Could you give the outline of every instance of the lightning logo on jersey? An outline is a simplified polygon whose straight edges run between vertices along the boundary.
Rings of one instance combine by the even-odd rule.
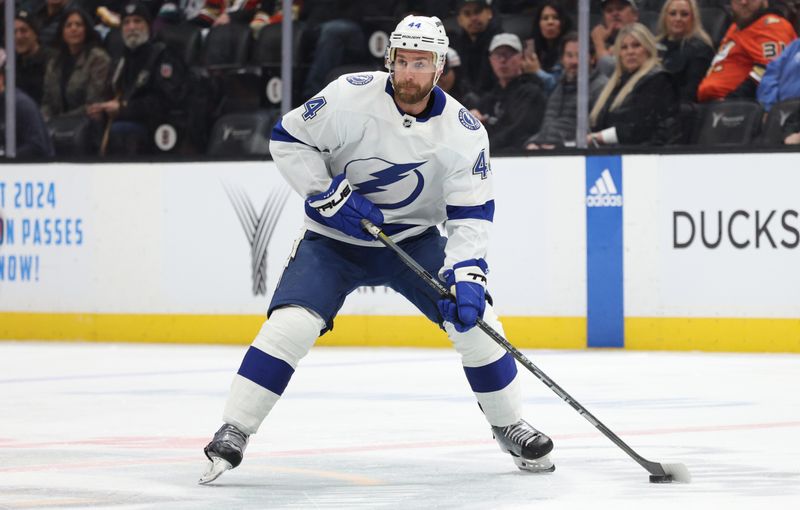
[[[377,157],[351,161],[345,167],[345,172],[348,176],[357,175],[368,175],[373,178],[353,184],[357,191],[364,196],[387,191],[387,195],[394,196],[398,194],[394,188],[390,193],[387,187],[409,178],[416,177],[416,183],[412,191],[404,198],[394,203],[383,203],[374,197],[369,197],[382,209],[398,209],[410,204],[419,196],[423,189],[425,182],[423,176],[418,168],[427,162],[407,163],[395,163]]]

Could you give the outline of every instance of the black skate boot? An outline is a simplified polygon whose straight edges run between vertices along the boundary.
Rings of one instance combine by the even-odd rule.
[[[209,461],[206,471],[201,477],[198,483],[205,484],[214,480],[227,470],[237,467],[242,461],[244,451],[249,441],[249,435],[241,431],[233,425],[228,424],[224,424],[215,434],[212,440],[204,449],[204,453],[208,457]]]
[[[548,436],[537,430],[524,420],[520,420],[514,424],[504,427],[492,426],[493,435],[503,451],[510,453],[519,469],[532,472],[551,472],[555,470],[555,466],[548,455],[553,448],[553,442]]]

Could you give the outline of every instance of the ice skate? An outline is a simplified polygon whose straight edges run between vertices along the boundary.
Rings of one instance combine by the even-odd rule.
[[[198,481],[199,484],[206,484],[215,480],[223,473],[228,470],[236,467],[241,463],[244,451],[249,441],[249,435],[244,433],[234,426],[229,424],[224,424],[215,434],[211,442],[204,448],[204,452],[209,460],[206,470]]]
[[[520,420],[514,424],[504,427],[492,426],[493,435],[500,446],[501,450],[509,453],[520,470],[532,472],[551,472],[555,470],[555,466],[548,455],[553,448],[553,442],[548,436],[537,430],[524,420]]]

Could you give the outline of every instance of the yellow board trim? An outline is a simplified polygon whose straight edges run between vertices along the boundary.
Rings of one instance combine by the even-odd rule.
[[[627,349],[642,350],[707,351],[714,352],[800,352],[800,319],[717,318],[658,318],[630,317],[625,319],[625,344]]]
[[[59,340],[225,344],[249,344],[258,332],[264,319],[261,315],[171,315],[149,314],[0,313],[0,339],[29,340]],[[343,315],[336,318],[333,330],[320,339],[317,345],[340,346],[435,347],[449,347],[450,343],[443,331],[422,316],[351,316]],[[502,319],[506,333],[518,348],[580,349],[586,346],[586,320],[579,317],[507,317]]]
[[[263,324],[263,315],[169,315],[165,314],[25,313],[0,312],[0,339],[21,340],[58,340],[185,343],[192,344],[225,344],[248,345]],[[645,350],[752,352],[800,352],[800,319],[681,318],[627,317],[625,321],[626,349]],[[449,347],[450,343],[443,331],[422,316],[343,316],[336,318],[334,329],[319,340],[317,345],[336,346],[407,347]],[[586,319],[582,317],[515,317],[502,317],[506,337],[520,349],[586,349]]]

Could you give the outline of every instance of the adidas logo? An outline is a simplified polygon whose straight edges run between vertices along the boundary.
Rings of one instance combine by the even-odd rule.
[[[622,207],[622,196],[618,191],[611,174],[609,170],[605,169],[595,183],[589,190],[586,202],[588,207]]]

